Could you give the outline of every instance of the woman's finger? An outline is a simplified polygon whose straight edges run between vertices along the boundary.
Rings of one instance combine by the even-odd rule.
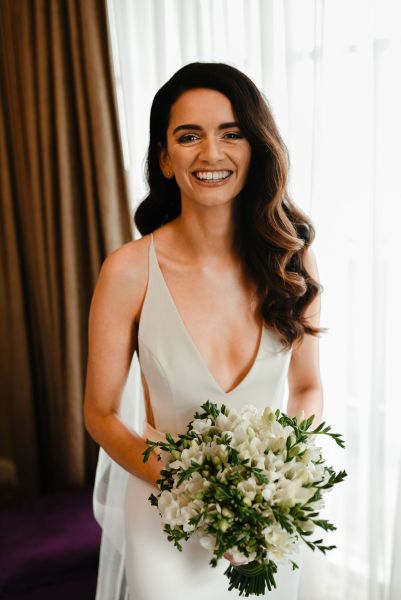
[[[234,561],[233,556],[229,553],[228,552],[224,554],[224,558],[225,558],[231,562],[234,566],[239,566],[245,564],[247,564],[248,561],[246,561],[238,562]]]

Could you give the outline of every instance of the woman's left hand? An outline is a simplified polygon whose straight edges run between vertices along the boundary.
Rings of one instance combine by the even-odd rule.
[[[240,566],[248,563],[250,561],[246,560],[241,562],[238,562],[234,561],[233,556],[228,552],[223,555],[223,556],[232,563],[233,566]]]

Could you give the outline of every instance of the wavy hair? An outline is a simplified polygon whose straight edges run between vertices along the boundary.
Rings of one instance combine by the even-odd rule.
[[[135,224],[142,235],[147,234],[177,217],[181,211],[181,199],[180,190],[175,180],[165,178],[160,168],[158,146],[167,147],[167,131],[172,105],[184,91],[196,88],[207,88],[219,91],[230,100],[242,133],[251,145],[251,157],[246,184],[234,201],[233,210],[234,228],[234,251],[243,263],[247,274],[256,286],[260,313],[265,324],[277,333],[284,348],[288,349],[296,342],[301,342],[305,333],[317,336],[327,329],[310,325],[304,316],[306,308],[323,288],[306,270],[304,262],[305,251],[315,238],[315,229],[310,219],[290,198],[287,191],[289,160],[288,151],[281,137],[266,99],[249,77],[237,69],[224,63],[195,62],[186,65],[177,71],[157,92],[152,103],[150,117],[150,135],[146,166],[146,176],[150,192],[139,205],[134,216]]]

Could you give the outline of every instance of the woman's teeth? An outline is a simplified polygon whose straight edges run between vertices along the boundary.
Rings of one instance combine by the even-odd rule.
[[[230,176],[232,173],[231,171],[224,170],[226,171],[219,171],[211,172],[207,171],[203,172],[199,171],[194,173],[195,177],[200,180],[210,180],[217,181],[225,179]]]

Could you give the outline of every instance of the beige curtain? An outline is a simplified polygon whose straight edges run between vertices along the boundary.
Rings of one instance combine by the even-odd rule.
[[[105,256],[133,237],[116,112],[105,2],[97,0],[2,0],[0,11],[0,77],[2,84],[0,115],[1,154],[0,263],[0,349],[1,371],[0,432],[0,460],[15,465],[18,489],[23,494],[44,492],[92,482],[97,458],[97,448],[83,428],[82,409],[87,351],[87,324],[90,301],[101,264]]]

